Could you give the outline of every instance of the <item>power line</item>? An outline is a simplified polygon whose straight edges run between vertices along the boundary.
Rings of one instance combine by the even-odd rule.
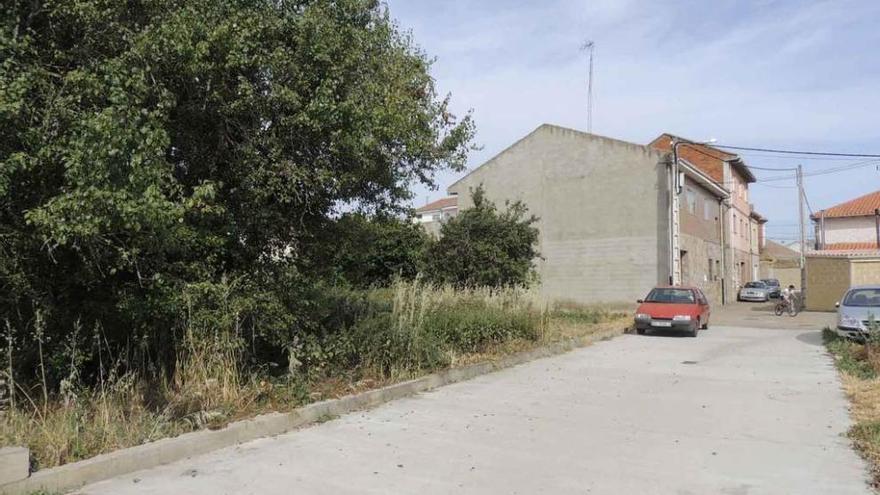
[[[803,174],[804,177],[818,176],[847,171],[878,164],[878,160],[867,160],[865,161],[857,162],[849,164]],[[763,179],[756,182],[770,182],[782,180],[787,180],[796,178],[797,176],[787,175],[785,176],[776,176]]]
[[[814,215],[813,209],[812,209],[807,196],[805,190],[802,190],[803,197],[809,212],[811,216]]]
[[[844,157],[867,158],[880,158],[880,154],[865,154],[843,153],[808,151],[783,150],[775,149],[761,148],[745,147],[726,145],[713,144],[713,147],[738,150],[773,153],[800,155],[814,155],[829,156]]]

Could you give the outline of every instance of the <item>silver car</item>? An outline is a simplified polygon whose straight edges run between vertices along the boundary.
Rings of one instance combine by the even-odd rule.
[[[753,281],[745,284],[739,291],[738,298],[740,301],[767,302],[769,299],[770,288],[762,281]]]
[[[851,287],[840,302],[836,304],[838,311],[837,332],[840,336],[863,340],[871,329],[880,325],[880,285],[864,285]]]

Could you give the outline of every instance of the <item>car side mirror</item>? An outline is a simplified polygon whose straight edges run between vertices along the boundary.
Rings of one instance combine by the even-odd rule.
[[[639,299],[636,301],[638,304],[642,304],[644,301],[643,299]]]

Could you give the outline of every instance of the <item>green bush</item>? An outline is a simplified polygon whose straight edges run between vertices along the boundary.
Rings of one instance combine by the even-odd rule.
[[[831,330],[827,328],[823,330],[823,340],[829,352],[834,356],[837,367],[843,372],[861,379],[871,379],[877,377],[877,372],[868,358],[868,350],[866,346],[841,337]]]
[[[505,210],[499,212],[495,205],[485,197],[485,192],[481,186],[472,191],[473,206],[463,210],[455,217],[443,224],[439,238],[430,245],[425,254],[424,271],[427,278],[437,284],[449,284],[461,287],[487,287],[528,286],[534,279],[534,261],[540,256],[537,250],[538,230],[534,225],[538,219],[527,215],[527,209],[522,202],[508,203]]]
[[[509,311],[502,308],[490,308],[480,304],[466,303],[440,308],[427,314],[423,325],[425,333],[435,335],[451,349],[461,352],[474,352],[482,350],[490,345],[516,339],[536,340],[539,334],[540,315],[526,310]]]

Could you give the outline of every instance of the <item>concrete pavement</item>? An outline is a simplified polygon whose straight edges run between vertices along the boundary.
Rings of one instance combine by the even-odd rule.
[[[309,428],[84,487],[81,494],[334,494],[357,493],[443,494],[447,493],[772,494],[867,494],[866,467],[843,436],[849,425],[846,402],[830,358],[824,353],[818,330],[777,330],[715,326],[693,338],[629,335],[553,358],[540,360]]]

